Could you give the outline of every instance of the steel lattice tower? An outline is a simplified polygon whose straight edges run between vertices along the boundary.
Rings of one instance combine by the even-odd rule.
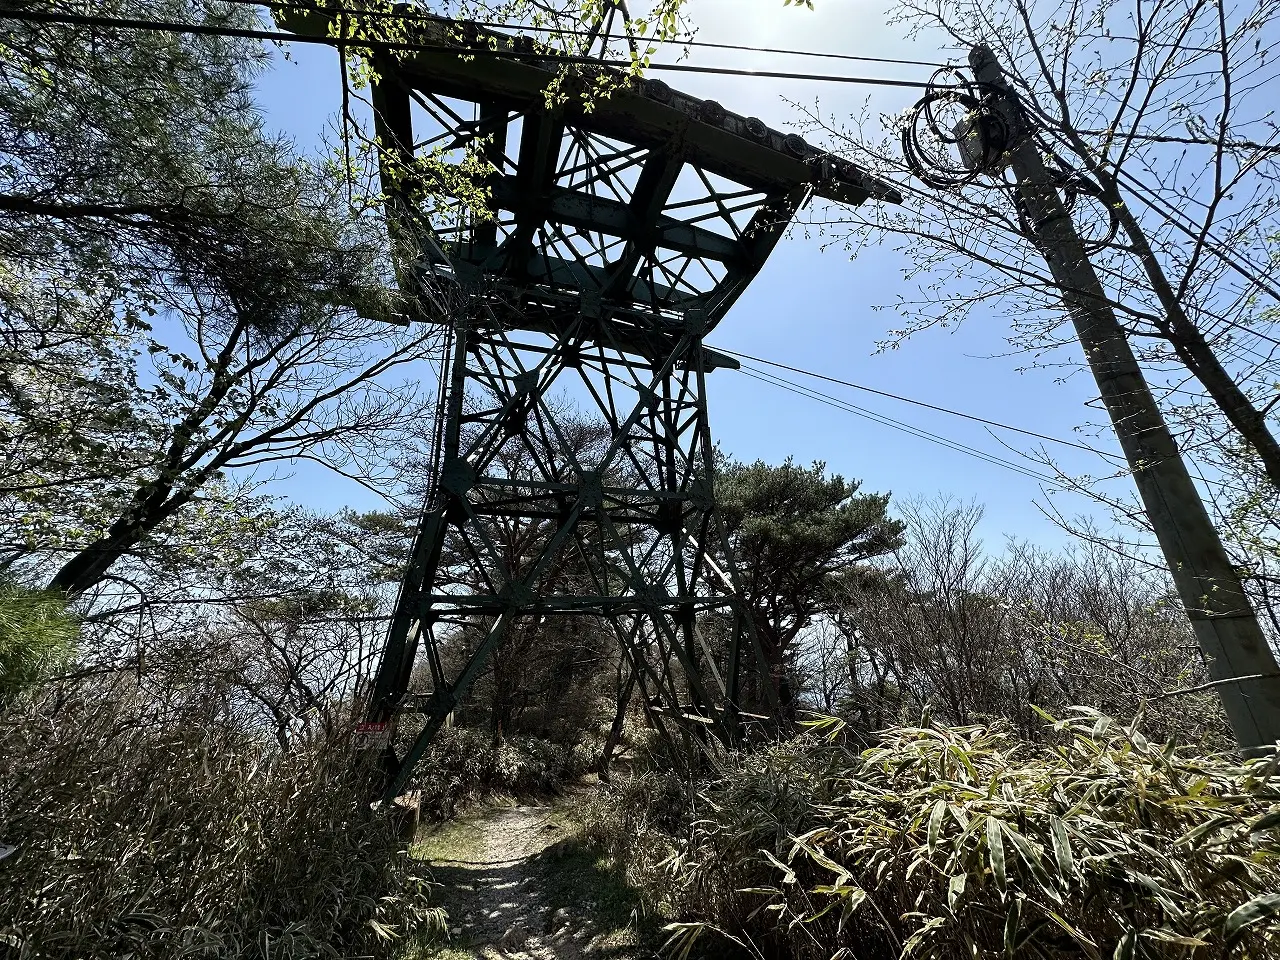
[[[473,24],[418,17],[413,40],[422,50],[376,53],[373,101],[393,233],[411,260],[400,275],[433,310],[421,319],[445,325],[447,341],[433,478],[369,703],[368,720],[385,723],[408,711],[425,713],[425,725],[404,758],[391,755],[390,795],[399,792],[435,733],[470,688],[516,619],[589,614],[610,621],[655,726],[734,739],[744,656],[767,672],[715,507],[713,451],[705,401],[707,373],[738,364],[702,342],[757,274],[798,210],[814,195],[855,206],[871,197],[896,203],[897,192],[848,163],[751,119],[672,89],[660,80],[632,81],[602,65],[566,77],[526,39],[494,34]],[[428,227],[402,175],[426,150],[445,154],[476,144],[492,169],[485,182],[495,219],[439,218]],[[609,426],[607,441],[579,451],[565,434],[558,396],[568,389]],[[483,623],[483,637],[457,675],[447,677],[438,646],[441,632],[462,623]],[[479,588],[442,587],[445,545],[455,558],[485,572]],[[709,614],[729,627],[724,657],[714,655],[699,627]],[[407,694],[420,651],[431,670],[432,692],[424,697]],[[293,13],[279,18],[297,32],[324,33],[327,18]],[[617,89],[584,107],[585,86],[603,76]],[[561,97],[550,107],[545,92],[559,82]],[[512,462],[532,464],[532,471],[511,472]]]

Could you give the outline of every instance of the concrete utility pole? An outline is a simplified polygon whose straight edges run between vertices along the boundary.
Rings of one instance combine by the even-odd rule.
[[[990,49],[979,45],[970,52],[969,62],[987,105],[1008,127],[1005,160],[1014,174],[1031,228],[1054,277],[1111,419],[1145,507],[1240,747],[1247,753],[1263,752],[1280,741],[1280,667],[1190,476],[1062,200],[1030,134],[1027,121]]]

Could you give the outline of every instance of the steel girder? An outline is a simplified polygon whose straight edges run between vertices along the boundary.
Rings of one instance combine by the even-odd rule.
[[[564,74],[528,42],[457,22],[420,17],[412,37],[424,50],[371,53],[379,77],[372,93],[391,231],[400,249],[400,281],[429,306],[419,319],[446,325],[449,346],[442,361],[440,425],[430,488],[369,702],[369,721],[393,723],[403,712],[425,713],[425,724],[403,758],[390,753],[389,796],[400,792],[421,755],[518,619],[588,614],[609,621],[654,725],[669,735],[733,740],[739,728],[739,682],[745,657],[768,673],[715,506],[713,453],[705,400],[706,372],[738,364],[702,343],[764,263],[799,208],[814,194],[846,203],[899,199],[892,187],[767,125],[673,90],[658,80],[632,81],[604,66]],[[447,158],[470,148],[487,161],[488,218],[463,209],[422,213],[423,184],[412,182],[419,157]],[[565,395],[607,426],[597,443],[580,446],[566,433]],[[456,674],[447,676],[440,648],[463,622],[483,633]],[[294,11],[277,15],[291,30],[328,32],[328,17]],[[432,675],[430,694],[410,696],[410,680],[422,652]],[[714,651],[700,629],[710,619],[729,626],[727,641]],[[609,97],[588,102],[581,93],[603,76],[615,87]],[[454,576],[460,567],[475,572],[466,583]]]

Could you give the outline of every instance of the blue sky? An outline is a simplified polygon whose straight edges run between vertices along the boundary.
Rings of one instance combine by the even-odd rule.
[[[709,343],[1047,434],[1116,451],[1111,436],[1080,436],[1073,429],[1097,415],[1084,406],[1094,395],[1091,377],[1081,372],[1060,383],[1054,371],[1018,372],[1028,358],[1007,355],[1008,316],[977,313],[956,330],[922,332],[897,350],[876,354],[876,341],[902,322],[894,311],[874,309],[913,294],[902,274],[903,260],[890,248],[867,249],[852,260],[839,251],[820,251],[820,239],[793,235],[780,245],[763,271],[710,338]],[[892,491],[896,498],[942,492],[986,504],[983,532],[990,540],[1008,534],[1050,545],[1067,539],[1035,504],[1048,503],[1069,515],[1095,512],[1088,499],[1065,493],[1047,496],[1037,481],[725,370],[707,379],[713,433],[726,450],[742,460],[825,460],[832,470],[863,481],[865,491]],[[955,53],[921,40],[904,42],[874,2],[827,0],[814,11],[785,9],[780,0],[689,0],[700,40],[928,60],[950,59]],[[856,112],[869,97],[873,112],[898,113],[918,96],[912,90],[704,75],[667,75],[671,84],[786,130],[796,115],[783,99],[811,103],[816,96],[827,113]],[[259,97],[269,123],[308,147],[315,144],[337,109],[341,89],[335,52],[297,44],[260,80]],[[810,380],[814,388],[1007,459],[1019,459],[980,425]],[[929,68],[794,59],[729,51],[696,50],[692,62],[706,65],[927,79]],[[320,509],[379,506],[375,497],[340,479],[301,466],[294,480],[280,483],[280,491]],[[1093,455],[1059,447],[1056,451],[1066,469],[1087,473],[1109,472]],[[1109,482],[1106,492],[1113,497],[1127,493],[1127,481]],[[1005,434],[1003,439],[1018,450],[1035,442]]]

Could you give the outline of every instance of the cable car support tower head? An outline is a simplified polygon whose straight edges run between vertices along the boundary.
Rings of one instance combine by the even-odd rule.
[[[706,374],[738,363],[702,343],[760,270],[799,209],[814,195],[845,204],[901,200],[892,187],[802,140],[652,79],[635,79],[605,61],[611,44],[627,43],[623,0],[605,0],[606,15],[582,45],[600,64],[568,67],[533,40],[403,8],[410,44],[371,45],[372,95],[387,213],[401,285],[419,311],[410,320],[440,324],[446,345],[428,493],[368,703],[367,720],[394,731],[401,716],[418,713],[425,722],[399,755],[386,743],[387,797],[403,791],[417,762],[517,623],[535,628],[549,617],[589,616],[608,623],[625,656],[650,722],[663,736],[694,742],[736,741],[741,730],[748,659],[758,680],[747,704],[767,718],[778,711],[777,696],[714,503],[714,457],[705,399]],[[420,156],[446,157],[468,149],[482,158],[488,216],[458,206],[426,213],[420,200],[430,192],[413,180]],[[566,391],[608,430],[595,443],[580,445],[564,413]],[[295,33],[332,35],[332,13],[284,8],[276,18]],[[462,661],[444,654],[464,628],[476,635]],[[409,692],[420,657],[431,674],[428,692]],[[459,580],[458,565],[480,574]],[[610,95],[590,96],[603,80]]]

